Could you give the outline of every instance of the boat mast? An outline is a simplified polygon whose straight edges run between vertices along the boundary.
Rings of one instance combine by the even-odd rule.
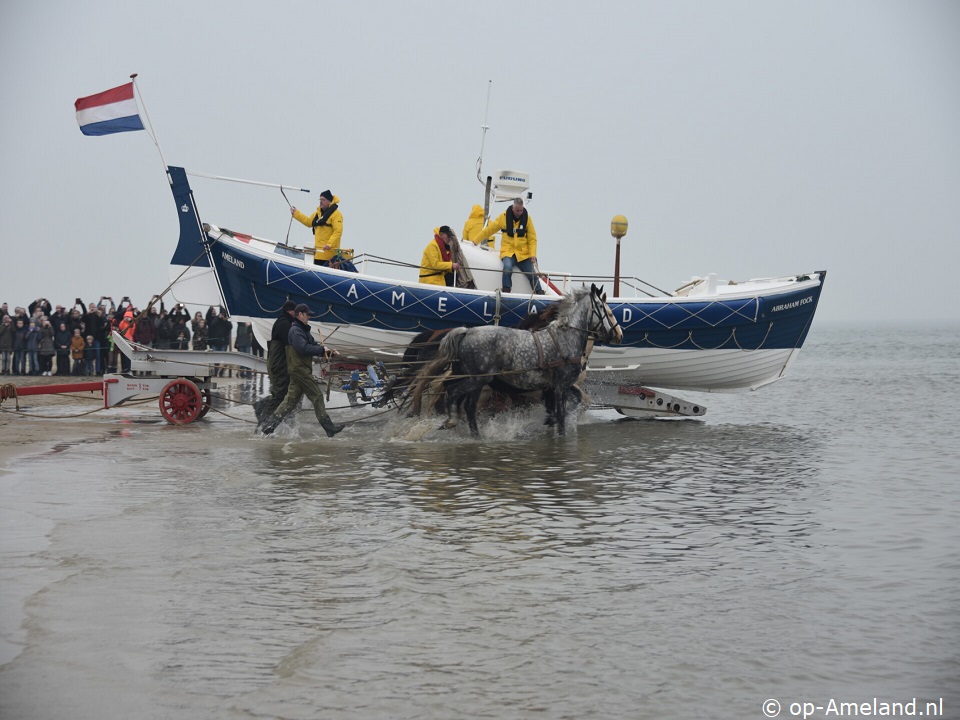
[[[492,80],[489,80],[487,98],[484,121],[481,127],[482,131],[480,154],[477,161],[477,178],[479,182],[485,186],[484,213],[484,225],[489,220],[489,211],[490,195],[492,178],[489,175],[486,180],[482,179],[482,165],[484,150],[486,132],[489,128],[487,122],[488,118],[490,97],[492,85]]]

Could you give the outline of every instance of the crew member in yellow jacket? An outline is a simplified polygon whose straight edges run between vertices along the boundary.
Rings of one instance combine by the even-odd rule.
[[[449,226],[442,226],[434,230],[434,237],[424,249],[419,276],[419,282],[443,286],[454,286],[454,272],[460,269],[460,263],[453,261],[452,255],[456,242],[456,237]]]
[[[484,212],[482,206],[478,205],[474,205],[467,220],[464,225],[462,235],[462,239],[478,244],[479,241],[475,239],[483,229],[484,225]]]
[[[502,292],[512,292],[512,274],[514,269],[518,268],[527,275],[535,294],[544,294],[533,267],[536,262],[537,241],[535,228],[521,198],[516,198],[511,207],[478,233],[474,240],[477,243],[502,231],[500,255],[503,267],[502,284]]]
[[[329,266],[329,261],[339,252],[343,228],[343,216],[339,209],[340,198],[332,194],[330,190],[326,190],[320,194],[318,208],[312,216],[308,216],[301,212],[295,207],[291,205],[291,214],[299,222],[312,229],[314,233],[315,245],[314,264]]]

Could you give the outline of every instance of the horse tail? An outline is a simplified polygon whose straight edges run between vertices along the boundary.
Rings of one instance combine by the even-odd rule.
[[[410,342],[404,352],[403,359],[403,363],[411,366],[419,362],[424,360],[424,356],[428,354],[433,354],[434,345],[440,342],[435,338],[443,331],[424,330],[417,334]]]
[[[444,374],[448,366],[456,360],[459,351],[459,347],[463,337],[466,332],[466,328],[459,327],[447,332],[440,343],[436,356],[424,364],[418,372],[411,384],[410,396],[412,400],[414,413],[419,415],[421,410],[423,393],[428,389],[438,376]]]
[[[434,358],[442,335],[445,331],[424,330],[417,334],[408,344],[404,352],[401,366],[392,383],[385,389],[382,398],[373,406],[380,407],[390,400],[396,401],[409,395],[411,385],[415,380],[420,367],[426,362]]]
[[[424,364],[418,373],[418,377],[428,377],[435,376],[442,369],[456,360],[458,356],[461,341],[466,332],[466,328],[460,327],[448,330],[438,345],[435,356]]]
[[[452,363],[458,358],[460,346],[464,337],[467,332],[467,328],[459,327],[451,330],[443,339],[438,350],[437,360]]]

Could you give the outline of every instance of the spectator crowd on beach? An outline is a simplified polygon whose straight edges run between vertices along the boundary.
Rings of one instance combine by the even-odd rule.
[[[168,313],[161,298],[154,296],[142,311],[125,296],[117,305],[111,296],[101,296],[98,302],[86,304],[78,297],[72,306],[53,305],[45,298],[38,298],[27,306],[10,309],[7,302],[0,304],[0,372],[4,375],[65,375],[94,376],[129,370],[129,360],[113,343],[112,332],[116,330],[133,343],[156,349],[239,351],[263,356],[263,351],[257,342],[249,323],[237,323],[235,329],[224,308],[209,307],[204,314],[197,310],[192,317],[183,304],[177,304]]]

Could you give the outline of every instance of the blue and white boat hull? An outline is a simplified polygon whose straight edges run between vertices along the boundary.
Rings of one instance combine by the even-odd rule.
[[[541,312],[558,296],[511,293],[433,286],[360,272],[356,273],[316,266],[302,250],[209,225],[202,225],[183,169],[171,167],[169,171],[181,221],[181,240],[171,263],[171,275],[182,275],[173,290],[181,303],[224,304],[235,321],[249,321],[263,346],[285,299],[307,303],[313,312],[312,323],[344,355],[362,362],[398,359],[413,336],[423,330],[497,323],[515,327],[528,312]],[[826,272],[717,284],[711,277],[685,289],[682,295],[612,299],[608,302],[625,334],[621,346],[595,346],[589,362],[589,376],[605,383],[641,384],[658,388],[698,391],[738,391],[760,387],[781,378],[807,337],[819,300]],[[485,249],[462,243],[470,267],[490,265]],[[407,271],[416,278],[416,267]]]

